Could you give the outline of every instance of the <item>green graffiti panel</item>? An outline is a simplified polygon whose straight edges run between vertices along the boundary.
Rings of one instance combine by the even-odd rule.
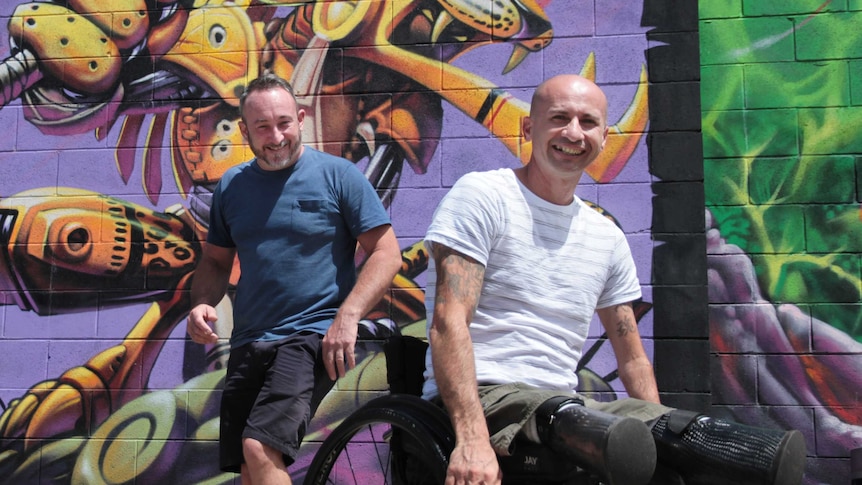
[[[842,59],[862,57],[862,39],[859,35],[860,14],[855,12],[818,15],[806,18],[796,18],[797,25],[810,20],[805,26],[798,28],[796,39],[796,51],[798,60],[813,61],[820,61],[826,59]]]
[[[860,220],[860,213],[858,204],[818,204],[806,206],[806,218],[807,250],[812,253],[862,253],[862,224]]]
[[[715,206],[734,205],[742,205],[749,202],[748,193],[748,163],[740,158],[735,159],[704,159],[704,180],[706,201],[707,205]]]
[[[763,206],[759,211],[752,210],[745,206],[723,206],[711,208],[712,215],[721,228],[722,235],[728,243],[738,246],[747,253],[793,253],[805,250],[803,208],[799,206],[791,206],[776,205],[772,206]]]
[[[751,165],[750,187],[751,203],[758,205],[853,202],[856,192],[855,175],[855,158],[848,156],[808,156],[799,158],[760,158],[753,161]]]
[[[847,82],[849,78],[848,63],[843,61],[825,61],[814,63],[806,63],[792,62],[751,64],[744,67],[745,88],[744,92],[746,107],[750,109],[769,108],[845,106],[850,102],[849,86]]]
[[[795,59],[793,38],[788,33],[793,26],[788,18],[746,18],[742,19],[710,20],[702,21],[700,25],[701,55],[701,65],[764,62],[791,61]]]
[[[700,2],[705,201],[707,206],[707,247],[710,276],[710,340],[718,373],[712,375],[713,401],[738,418],[760,423],[772,422],[804,431],[809,438],[805,484],[848,482],[848,449],[859,445],[857,437],[862,430],[862,411],[858,395],[862,365],[862,243],[860,109],[862,102],[862,38],[859,34],[860,0],[745,0],[738,2]]]

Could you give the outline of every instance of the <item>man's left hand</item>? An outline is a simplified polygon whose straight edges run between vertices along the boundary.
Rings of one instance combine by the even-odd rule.
[[[322,342],[323,358],[324,364],[330,379],[334,381],[338,378],[343,377],[347,371],[355,367],[355,344],[358,332],[358,321],[337,317],[325,335]]]

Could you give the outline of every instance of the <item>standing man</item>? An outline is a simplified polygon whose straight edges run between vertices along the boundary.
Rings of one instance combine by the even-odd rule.
[[[691,484],[720,479],[736,484],[799,484],[805,459],[805,444],[800,433],[753,428],[661,406],[653,369],[641,341],[632,304],[642,296],[629,246],[621,230],[574,195],[581,176],[603,148],[608,134],[606,97],[595,83],[574,74],[549,78],[535,90],[529,116],[522,120],[523,136],[533,144],[530,162],[521,168],[467,174],[456,183],[438,207],[425,239],[432,256],[426,292],[429,346],[423,397],[443,402],[456,432],[456,445],[451,457],[445,485],[500,484],[501,474],[495,454],[509,455],[516,437],[544,444],[604,477],[605,483],[627,485],[647,484],[658,462],[674,468]],[[604,403],[577,396],[577,369],[593,313],[597,313],[617,358],[619,376],[630,398]]]
[[[299,108],[289,83],[267,73],[250,83],[240,98],[240,129],[256,158],[225,172],[213,194],[207,243],[193,280],[187,330],[193,341],[209,345],[218,339],[211,326],[218,319],[214,306],[225,296],[235,256],[240,256],[241,276],[236,288],[230,354],[221,405],[220,466],[223,471],[241,472],[242,484],[291,484],[286,467],[294,461],[309,422],[323,397],[346,371],[355,366],[354,347],[360,319],[380,300],[401,265],[400,250],[387,214],[373,187],[351,162],[302,146],[301,134],[305,112]],[[357,241],[367,256],[357,278],[354,260]]]

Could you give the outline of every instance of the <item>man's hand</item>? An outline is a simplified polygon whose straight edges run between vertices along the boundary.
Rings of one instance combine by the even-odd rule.
[[[322,340],[323,361],[329,377],[332,381],[344,376],[347,371],[355,367],[355,355],[354,351],[358,330],[358,319],[342,317],[339,313]]]
[[[187,324],[187,332],[193,341],[200,344],[215,344],[218,340],[218,336],[212,329],[211,323],[217,321],[218,317],[216,311],[212,306],[204,304],[199,304],[192,309],[188,317]]]
[[[496,456],[489,442],[477,442],[475,443],[458,443],[451,454],[446,478],[445,485],[501,485],[502,474]]]
[[[401,267],[401,253],[394,232],[389,224],[383,224],[360,234],[357,238],[358,243],[367,256],[354,286],[339,308],[332,324],[326,333],[322,341],[323,361],[329,377],[332,381],[344,376],[347,371],[356,366],[354,350],[358,331],[359,320],[365,315],[379,302]]]

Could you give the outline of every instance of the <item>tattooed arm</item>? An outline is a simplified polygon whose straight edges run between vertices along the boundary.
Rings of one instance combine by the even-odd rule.
[[[648,401],[659,403],[659,397],[652,365],[647,356],[640,337],[636,320],[631,303],[627,303],[596,310],[610,340],[617,361],[620,378],[629,396]]]
[[[431,251],[437,271],[436,295],[434,303],[433,318],[429,332],[429,342],[436,381],[456,433],[456,446],[451,455],[445,485],[473,483],[500,484],[501,476],[496,457],[490,443],[489,433],[478,395],[473,347],[468,328],[475,312],[482,286],[485,267],[473,259],[440,244],[431,244]]]

